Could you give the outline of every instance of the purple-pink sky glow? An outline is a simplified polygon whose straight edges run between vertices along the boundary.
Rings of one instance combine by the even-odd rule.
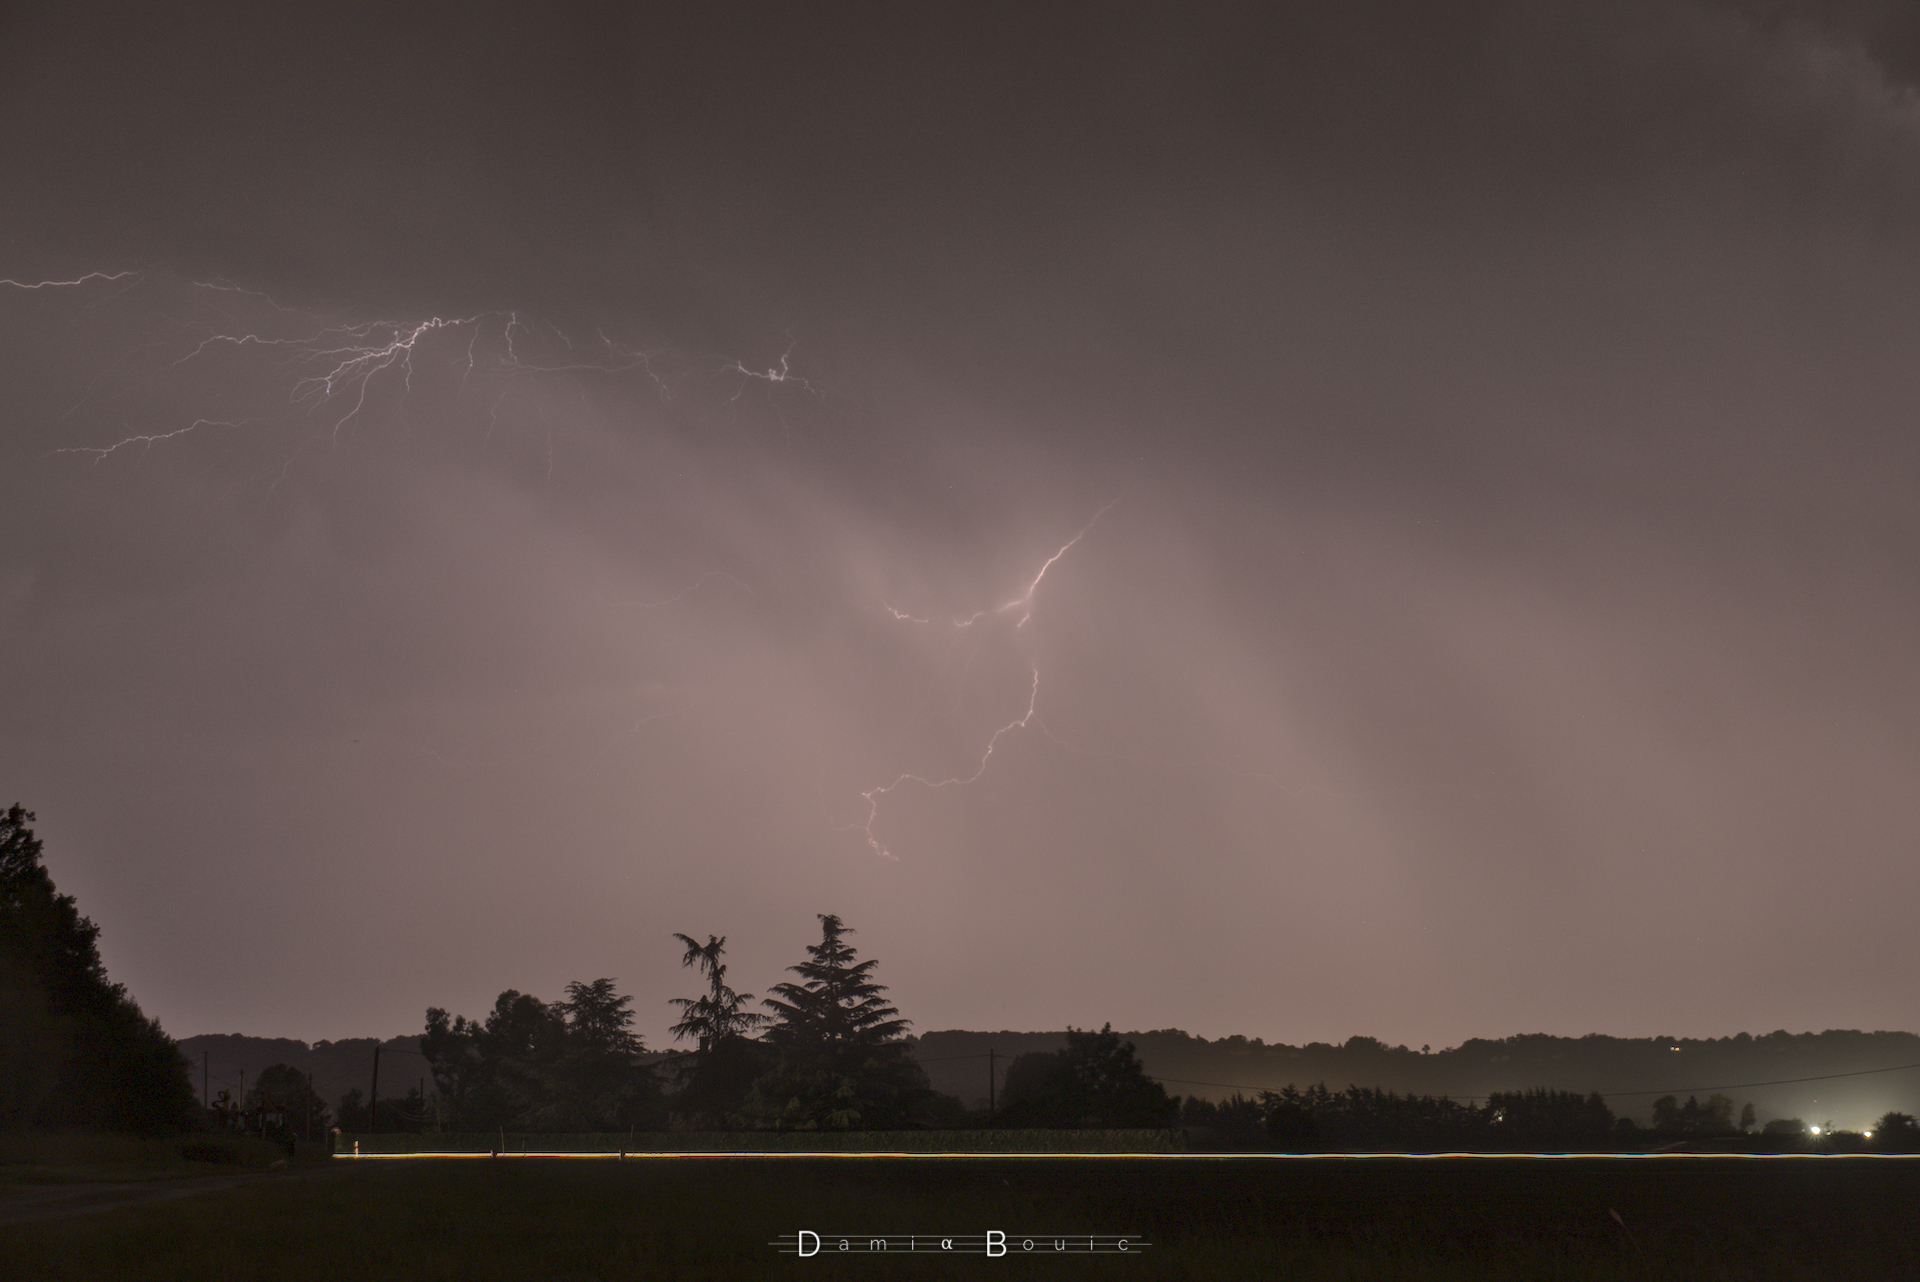
[[[1797,7],[1670,3],[1029,8],[528,10],[458,25],[392,13],[159,12],[105,25],[43,5],[0,37],[0,801],[34,809],[54,879],[100,924],[107,967],[170,1032],[330,1038],[417,1031],[428,1005],[479,1015],[505,987],[557,998],[568,980],[615,976],[654,1046],[696,981],[672,933],[727,935],[730,982],[763,995],[835,912],[916,1029],[1182,1028],[1199,1035],[1451,1045],[1473,1036],[1909,1028],[1920,842],[1920,446],[1912,425],[1920,378],[1920,26],[1888,5]]]

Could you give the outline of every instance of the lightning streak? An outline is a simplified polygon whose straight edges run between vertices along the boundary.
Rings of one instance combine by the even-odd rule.
[[[400,366],[406,390],[411,390],[414,352],[424,338],[437,331],[477,325],[488,317],[484,314],[452,320],[436,317],[410,325],[383,320],[326,328],[301,339],[271,338],[249,333],[209,335],[169,367],[182,367],[206,355],[210,349],[278,348],[289,352],[295,368],[319,370],[295,381],[289,392],[290,402],[316,410],[347,394],[353,394],[353,405],[331,427],[336,441],[341,428],[365,408],[369,382],[382,371]],[[198,283],[199,287],[267,297],[234,285]]]
[[[199,419],[188,425],[169,432],[130,436],[110,446],[102,447],[59,447],[50,452],[56,454],[89,454],[94,456],[93,461],[96,465],[110,455],[128,446],[139,445],[145,450],[150,449],[153,444],[186,435],[202,427],[239,427],[246,424],[242,421],[234,421]]]
[[[503,380],[584,374],[644,376],[664,399],[675,400],[684,380],[710,378],[733,384],[730,399],[739,400],[749,380],[765,383],[770,394],[799,389],[818,399],[822,390],[793,365],[794,338],[770,367],[756,371],[740,361],[704,371],[668,348],[648,349],[623,345],[598,328],[579,342],[552,322],[514,310],[496,309],[469,315],[339,320],[280,303],[272,295],[223,278],[171,281],[162,276],[157,287],[184,286],[219,304],[219,318],[195,327],[187,342],[156,362],[141,379],[200,369],[222,355],[269,362],[288,408],[282,415],[268,408],[159,423],[126,425],[119,439],[62,447],[52,453],[87,456],[96,462],[117,454],[175,443],[211,425],[263,424],[307,417],[337,448],[345,431],[379,406],[404,405],[430,366],[418,363],[430,354],[457,369],[463,394],[478,377]],[[114,281],[132,289],[154,274],[132,269],[90,271],[70,279],[0,278],[0,285],[16,291],[63,293]],[[550,480],[557,470],[555,424],[543,420],[530,424],[544,475]],[[272,328],[225,319],[229,307],[242,304],[265,308]],[[506,413],[506,392],[487,396],[485,435],[491,439]],[[793,434],[783,409],[776,403],[782,428]],[[394,396],[376,385],[390,375]],[[189,325],[162,312],[160,317],[186,329]]]
[[[463,393],[476,376],[504,379],[586,373],[644,375],[666,400],[676,397],[679,381],[696,373],[695,368],[667,352],[623,346],[599,329],[582,345],[550,322],[507,309],[424,319],[371,319],[332,323],[309,312],[282,305],[267,293],[217,278],[186,282],[193,290],[261,304],[270,311],[277,328],[290,321],[299,331],[291,334],[216,321],[193,336],[183,350],[153,367],[158,375],[198,368],[221,353],[262,356],[284,372],[287,416],[311,416],[337,447],[343,432],[382,399],[376,384],[385,374],[394,376],[401,405],[416,388],[417,360],[437,349],[459,373]],[[270,411],[259,415],[208,416],[191,422],[132,427],[118,440],[59,448],[53,453],[87,455],[97,462],[115,454],[179,440],[207,426],[278,421]],[[130,271],[91,271],[72,279],[26,280],[0,277],[0,284],[18,291],[64,291],[102,282],[140,283],[149,273]],[[798,387],[816,395],[818,390],[791,366],[791,343],[776,367],[759,374],[739,363],[717,372]],[[555,467],[552,423],[533,424],[549,480]],[[490,440],[501,418],[505,392],[491,398],[485,433]],[[430,347],[444,336],[455,336],[450,351]]]
[[[875,834],[882,798],[910,782],[933,790],[970,785],[984,776],[1000,740],[1009,734],[1026,729],[1036,723],[1041,674],[1037,663],[1029,661],[1030,675],[1027,706],[1020,715],[996,729],[988,739],[973,773],[938,779],[904,771],[890,783],[864,791],[861,795],[868,807],[865,822],[856,826],[873,852],[878,856],[898,862],[897,858]],[[1021,613],[1014,626],[1020,630],[1032,618],[1034,599],[1048,571],[1089,533],[1097,522],[1121,500],[1118,495],[1095,513],[1081,529],[1046,560],[1028,585],[1023,594],[990,611],[980,611],[964,619],[952,619],[951,626],[956,630],[967,629],[990,615],[1005,616],[1018,609]],[[928,621],[885,606],[895,620],[923,624]]]
[[[91,272],[72,280],[50,280],[35,282],[24,282],[9,278],[0,278],[0,284],[23,290],[36,290],[79,286],[93,280],[114,281],[129,277],[138,277],[144,274],[130,270],[115,273]]]
[[[435,331],[479,323],[481,316],[450,320],[434,317],[409,328],[383,321],[332,331],[346,337],[337,347],[318,347],[310,339],[303,356],[304,363],[321,364],[332,361],[332,367],[296,382],[289,393],[295,403],[310,402],[315,408],[328,403],[345,388],[354,392],[354,405],[332,427],[336,443],[340,429],[364,410],[369,383],[379,372],[400,365],[407,389],[411,389],[412,355],[421,338]]]
[[[1043,564],[1022,596],[999,607],[998,613],[1005,614],[1017,608],[1024,611],[1015,626],[1022,627],[1031,619],[1033,599],[1048,570],[1076,545],[1111,508],[1120,501],[1120,496],[1116,496],[1094,514],[1085,527],[1063,546]]]
[[[747,583],[724,571],[713,570],[702,573],[693,584],[670,596],[656,601],[637,603],[639,609],[655,609],[676,604],[697,592],[709,582],[715,579],[726,580],[748,594],[753,596],[753,590]]]
[[[96,464],[121,453],[145,453],[215,427],[233,428],[306,417],[337,446],[346,428],[396,393],[402,401],[441,357],[465,394],[474,382],[582,373],[643,375],[670,398],[677,380],[700,376],[681,356],[666,364],[664,352],[624,347],[599,330],[582,343],[545,321],[509,309],[422,319],[340,319],[282,305],[267,294],[226,280],[180,282],[206,294],[265,308],[271,328],[251,328],[222,314],[154,363],[152,374],[197,370],[222,357],[266,362],[274,369],[270,395],[286,407],[121,429],[127,434],[104,444],[64,446],[53,453],[86,456]],[[1005,619],[1028,661],[1025,704],[987,736],[972,766],[949,775],[907,772],[858,794],[867,805],[864,821],[853,825],[876,855],[894,859],[877,832],[885,799],[910,783],[932,790],[975,784],[987,773],[1002,741],[1021,731],[1046,729],[1039,716],[1040,669],[1030,650],[1038,594],[1049,576],[1120,500],[1117,495],[1041,562],[1016,596],[963,617],[912,614],[889,605],[882,607],[895,622],[973,632],[955,708],[992,622]],[[750,368],[740,359],[706,372],[735,383],[731,399],[740,401],[750,381],[764,384],[769,396],[797,388],[820,400],[824,390],[793,366],[794,341],[765,369]],[[23,281],[4,277],[0,284],[20,291],[58,291],[115,282],[131,287],[147,277],[140,271],[93,271],[69,280]],[[533,428],[546,481],[557,471],[555,423],[538,413]],[[751,594],[748,584],[714,570],[684,590],[644,606],[655,609],[684,602],[715,582],[728,582]],[[485,437],[506,424],[509,392],[497,387],[474,407],[486,406]],[[270,495],[289,475],[295,460],[287,457],[266,489]],[[661,716],[682,716],[691,706],[640,718],[635,727]]]
[[[771,385],[793,383],[816,397],[820,396],[820,390],[807,380],[792,371],[789,362],[795,344],[791,333],[788,333],[789,346],[780,356],[777,367],[770,367],[763,371],[749,370],[740,359],[725,368],[725,372],[736,373],[746,379],[761,381]],[[737,402],[746,389],[743,381],[731,399]]]
[[[216,278],[210,281],[192,281],[195,288],[218,292],[234,293],[264,300],[276,310],[284,312],[290,310],[278,303],[269,295],[263,292],[246,288],[223,278]]]

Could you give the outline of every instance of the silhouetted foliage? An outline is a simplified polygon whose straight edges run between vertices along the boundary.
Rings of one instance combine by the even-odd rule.
[[[725,1038],[697,1056],[689,1070],[679,1078],[682,1086],[670,1102],[670,1125],[676,1129],[709,1131],[756,1128],[766,1122],[752,1110],[760,1105],[754,1094],[755,1085],[779,1066],[778,1054],[774,1048],[756,1040],[736,1036]]]
[[[1303,1091],[1290,1086],[1279,1092],[1264,1092],[1261,1098],[1271,1117],[1270,1135],[1279,1151],[1365,1150],[1440,1151],[1478,1147],[1485,1143],[1488,1119],[1484,1110],[1440,1096],[1407,1095],[1356,1086],[1334,1093],[1320,1083]]]
[[[1903,1112],[1887,1112],[1877,1121],[1872,1129],[1870,1144],[1875,1151],[1886,1152],[1920,1152],[1920,1125],[1913,1116]]]
[[[187,1126],[195,1098],[177,1045],[104,970],[97,950],[98,926],[78,913],[73,896],[59,894],[41,861],[42,845],[29,826],[35,817],[16,803],[0,815],[0,1031],[0,1127],[77,1126],[155,1132]]]
[[[691,1129],[725,1129],[745,1123],[746,1100],[754,1082],[774,1066],[770,1049],[748,1040],[746,1034],[770,1021],[767,1015],[745,1009],[753,994],[736,992],[725,984],[726,965],[721,961],[726,937],[710,936],[706,946],[686,934],[674,936],[687,947],[682,966],[697,966],[708,980],[708,992],[698,998],[670,998],[683,1016],[671,1029],[676,1039],[694,1038],[697,1050],[675,1057],[674,1070],[680,1089],[673,1101],[673,1124]]]
[[[638,1060],[644,1048],[631,1029],[630,997],[616,993],[611,979],[570,983],[566,1001],[549,1004],[511,989],[501,994],[483,1023],[430,1008],[421,1047],[436,1081],[439,1128],[453,1130],[484,1130],[502,1127],[525,1130],[584,1131],[655,1127],[664,1123],[664,1103],[651,1069]]]
[[[384,1094],[376,1101],[377,1125],[370,1113],[364,1093],[356,1086],[343,1094],[338,1101],[336,1125],[343,1131],[351,1133],[417,1133],[431,1129],[434,1118],[431,1106],[421,1095],[418,1087],[410,1087],[405,1095],[398,1098]]]
[[[285,1137],[316,1138],[324,1136],[331,1123],[326,1104],[314,1090],[307,1074],[281,1062],[265,1068],[250,1085],[244,1102],[247,1112],[261,1114],[265,1127]]]
[[[1583,1097],[1576,1092],[1536,1089],[1518,1092],[1494,1093],[1486,1102],[1489,1146],[1509,1151],[1603,1150],[1609,1147],[1613,1134],[1614,1116],[1598,1092]]]
[[[1674,1095],[1663,1096],[1653,1104],[1652,1130],[1663,1134],[1690,1137],[1717,1137],[1736,1134],[1740,1128],[1733,1122],[1733,1100],[1716,1092],[1703,1103],[1690,1095],[1684,1105],[1678,1104]]]
[[[1161,1085],[1145,1075],[1132,1042],[1123,1043],[1108,1023],[1099,1033],[1068,1029],[1067,1046],[1058,1052],[1022,1054],[1009,1065],[1004,1090],[1005,1105],[999,1119],[1003,1125],[1053,1127],[1153,1127],[1173,1125],[1178,1107]]]
[[[534,1095],[539,1083],[532,1067],[559,1039],[559,1021],[541,1000],[514,990],[501,993],[483,1022],[449,1015],[443,1008],[429,1008],[421,1049],[435,1081],[440,1127],[450,1130],[482,1130],[508,1126],[525,1127],[538,1105]]]
[[[1189,1131],[1190,1140],[1198,1147],[1247,1150],[1268,1148],[1268,1117],[1259,1100],[1237,1092],[1229,1099],[1215,1102],[1191,1096],[1180,1103],[1178,1122]]]
[[[1600,1093],[1616,1111],[1633,1114],[1644,1129],[1655,1096],[1688,1084],[1832,1077],[1818,1084],[1769,1086],[1734,1096],[1736,1119],[1743,1099],[1755,1105],[1756,1122],[1778,1115],[1809,1115],[1808,1109],[1862,1122],[1899,1103],[1881,1098],[1883,1078],[1860,1073],[1920,1060],[1920,1034],[1832,1030],[1822,1033],[1776,1033],[1709,1039],[1521,1036],[1480,1040],[1426,1054],[1367,1038],[1289,1045],[1242,1037],[1203,1040],[1172,1028],[1129,1033],[1148,1072],[1169,1078],[1222,1083],[1250,1094],[1286,1083],[1324,1082],[1341,1090],[1350,1084],[1459,1099],[1542,1087]],[[1001,1067],[1022,1052],[1056,1050],[1065,1043],[1063,1033],[975,1033],[956,1030],[923,1034],[919,1045],[937,1088],[976,1094],[979,1074],[967,1056],[1002,1051]]]
[[[1283,1152],[1315,1152],[1322,1147],[1320,1129],[1314,1116],[1302,1102],[1296,1099],[1269,1099],[1263,1094],[1262,1101],[1267,1107],[1268,1134],[1275,1150]]]
[[[653,1127],[664,1122],[662,1095],[652,1070],[638,1061],[645,1045],[631,1030],[630,996],[615,993],[612,980],[604,978],[587,983],[569,983],[567,1000],[554,1006],[563,1023],[555,1052],[540,1065],[546,1086],[546,1107],[536,1111],[535,1123],[542,1130],[611,1130],[642,1125]]]
[[[1539,1089],[1497,1094],[1480,1106],[1446,1097],[1406,1094],[1354,1086],[1334,1093],[1321,1084],[1302,1090],[1292,1086],[1259,1095],[1267,1146],[1282,1152],[1351,1151],[1593,1151],[1613,1148],[1616,1134],[1613,1115],[1599,1095]]]
[[[724,954],[725,937],[709,936],[709,944],[701,945],[688,935],[676,933],[675,937],[687,946],[682,966],[697,966],[709,981],[709,991],[700,998],[673,998],[669,1002],[681,1009],[682,1019],[671,1028],[676,1039],[694,1038],[699,1053],[728,1038],[745,1036],[770,1022],[770,1016],[745,1009],[753,994],[737,993],[723,982],[727,967],[719,959]]]
[[[810,960],[789,968],[801,981],[781,983],[765,1002],[776,1014],[760,1041],[773,1052],[771,1065],[752,1086],[744,1111],[758,1125],[789,1129],[884,1129],[928,1123],[933,1091],[903,1038],[908,1022],[882,997],[886,989],[871,978],[878,960],[856,961],[857,953],[842,937],[853,932],[836,915],[820,914],[822,942],[805,947]]]

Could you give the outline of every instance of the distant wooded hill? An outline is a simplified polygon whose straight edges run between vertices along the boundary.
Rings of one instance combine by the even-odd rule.
[[[1657,1097],[1725,1093],[1739,1105],[1752,1102],[1760,1125],[1775,1117],[1797,1117],[1811,1124],[1863,1129],[1888,1110],[1920,1114],[1920,1036],[1899,1032],[1834,1031],[1711,1039],[1523,1036],[1494,1040],[1473,1039],[1459,1046],[1427,1053],[1356,1036],[1343,1044],[1273,1045],[1237,1036],[1210,1041],[1174,1029],[1122,1034],[1136,1045],[1145,1072],[1161,1080],[1169,1093],[1219,1100],[1235,1093],[1323,1083],[1335,1091],[1355,1086],[1462,1099],[1536,1088],[1601,1093],[1615,1114],[1646,1123]],[[1001,1075],[1012,1057],[1031,1051],[1054,1051],[1065,1045],[1065,1033],[937,1031],[915,1038],[915,1051],[937,1090],[958,1096],[969,1105],[986,1102],[988,1052],[993,1050]],[[1745,1085],[1817,1077],[1829,1079],[1769,1086]],[[1899,1072],[1866,1072],[1900,1066],[1915,1066]]]
[[[208,1097],[216,1097],[224,1088],[236,1101],[244,1095],[243,1086],[258,1082],[261,1071],[274,1064],[286,1064],[311,1075],[314,1090],[330,1107],[349,1091],[357,1088],[364,1098],[370,1090],[376,1039],[370,1037],[308,1043],[293,1039],[262,1038],[230,1034],[194,1036],[180,1040],[178,1044],[189,1065],[190,1082],[197,1099],[202,1095],[204,1065]],[[380,1096],[395,1099],[430,1082],[425,1059],[420,1055],[418,1035],[381,1040]]]
[[[1713,1039],[1520,1036],[1496,1040],[1477,1039],[1429,1054],[1357,1036],[1340,1045],[1321,1043],[1293,1046],[1237,1037],[1209,1041],[1174,1029],[1122,1034],[1136,1044],[1143,1067],[1173,1094],[1219,1100],[1235,1093],[1323,1083],[1335,1091],[1355,1086],[1460,1099],[1535,1088],[1601,1093],[1615,1114],[1647,1122],[1657,1097],[1720,1094],[1754,1106],[1759,1124],[1780,1116],[1861,1129],[1889,1110],[1920,1115],[1920,1035],[1844,1030]],[[202,1035],[180,1041],[198,1095],[204,1051],[211,1090],[240,1094],[241,1074],[251,1083],[271,1064],[285,1063],[312,1074],[315,1090],[330,1104],[351,1089],[369,1092],[375,1038],[308,1042],[230,1035]],[[935,1088],[972,1106],[986,1103],[989,1050],[1001,1079],[1014,1056],[1065,1047],[1065,1032],[979,1032],[948,1030],[908,1039]],[[394,1099],[431,1081],[415,1035],[382,1041],[380,1095]],[[1761,1086],[1800,1077],[1824,1080]],[[1899,1072],[1871,1072],[1903,1065],[1916,1066]]]

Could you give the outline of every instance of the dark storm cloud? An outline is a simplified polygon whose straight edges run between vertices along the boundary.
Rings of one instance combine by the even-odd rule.
[[[171,1026],[334,1037],[612,970],[653,1010],[675,981],[668,931],[728,933],[759,988],[791,962],[816,910],[846,916],[921,1025],[1180,1024],[1200,1032],[1452,1042],[1466,1035],[1899,1023],[1899,905],[1913,888],[1914,530],[1914,27],[1894,6],[1373,6],[716,8],[285,15],[249,10],[10,18],[0,94],[0,275],[23,279],[142,268],[141,278],[3,298],[8,430],[0,510],[6,772],[65,853],[55,872],[105,924],[109,962]],[[288,402],[293,347],[194,349],[213,332],[294,339],[358,321],[476,316],[370,387],[364,414]],[[1081,533],[1025,608],[996,614]],[[339,996],[380,979],[376,1006]]]

